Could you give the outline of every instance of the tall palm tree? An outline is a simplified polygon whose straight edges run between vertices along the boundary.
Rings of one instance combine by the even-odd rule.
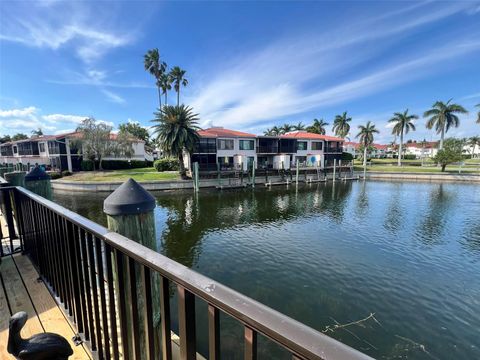
[[[285,123],[284,125],[279,128],[280,133],[283,134],[290,132],[294,130],[294,126],[293,126],[289,124]]]
[[[480,110],[477,115],[477,121],[476,122],[480,124]],[[480,104],[478,104],[475,106],[480,108]]]
[[[294,130],[298,131],[305,130],[305,125],[301,122],[300,122],[295,125],[293,125]]]
[[[326,134],[326,126],[330,125],[322,119],[318,120],[319,119],[314,119],[313,122],[313,124],[305,129],[309,132],[324,135]]]
[[[393,117],[389,121],[389,123],[393,123],[395,124],[392,130],[392,134],[397,135],[395,136],[400,136],[399,149],[398,162],[398,166],[401,166],[402,155],[403,145],[403,138],[404,134],[407,134],[410,130],[415,131],[416,129],[413,120],[418,119],[418,116],[413,114],[408,115],[408,108],[402,113],[396,112]]]
[[[171,69],[171,70],[169,74],[171,82],[172,83],[174,84],[174,88],[177,93],[177,106],[179,106],[180,96],[180,90],[181,86],[187,86],[188,82],[188,81],[185,77],[186,71],[177,66],[176,66]]]
[[[161,75],[160,80],[160,87],[165,98],[165,105],[168,105],[167,96],[169,90],[171,90],[171,81],[170,77],[166,74],[165,73]]]
[[[194,114],[192,108],[182,105],[176,106],[165,106],[159,111],[154,113],[156,118],[152,121],[157,124],[153,125],[155,138],[162,148],[167,154],[178,157],[180,173],[182,179],[186,179],[186,172],[183,160],[183,152],[186,151],[190,154],[193,150],[195,144],[199,138],[197,132],[199,128],[197,124],[198,120],[198,114]]]
[[[443,145],[445,133],[449,130],[452,126],[457,127],[459,126],[459,117],[455,114],[465,114],[469,112],[460,105],[452,103],[450,98],[446,103],[439,101],[435,102],[430,110],[428,110],[424,113],[424,117],[428,117],[429,118],[426,124],[427,129],[432,129],[434,126],[437,133],[441,134],[441,138],[440,143],[439,150],[443,149]]]
[[[149,72],[156,80],[156,84],[158,91],[159,103],[160,109],[162,105],[161,98],[161,77],[165,72],[167,68],[167,64],[165,62],[161,61],[159,52],[158,48],[153,48],[155,49],[148,50],[144,57],[144,66],[145,70]]]
[[[359,138],[360,144],[363,146],[364,150],[363,159],[363,163],[364,169],[366,168],[367,156],[367,150],[369,146],[373,144],[374,140],[374,134],[379,133],[379,130],[376,129],[374,124],[371,123],[369,120],[365,126],[361,125],[358,126],[359,131],[357,135],[356,134],[356,138]]]
[[[342,138],[345,138],[348,134],[350,130],[350,126],[349,122],[353,119],[352,118],[347,116],[347,112],[345,112],[341,115],[336,115],[334,121],[332,130],[336,136],[338,136]]]

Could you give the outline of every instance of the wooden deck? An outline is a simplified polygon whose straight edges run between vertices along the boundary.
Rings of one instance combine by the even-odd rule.
[[[8,325],[10,316],[19,311],[27,311],[29,318],[22,332],[22,337],[26,338],[41,332],[53,332],[61,335],[69,341],[74,351],[70,359],[93,359],[85,344],[75,346],[72,339],[76,332],[43,283],[36,280],[40,277],[27,256],[19,255],[3,257],[0,266],[0,359],[16,359],[7,353]]]

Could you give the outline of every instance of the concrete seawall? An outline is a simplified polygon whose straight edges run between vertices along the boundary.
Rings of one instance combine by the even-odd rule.
[[[367,172],[367,179],[391,181],[419,181],[442,182],[467,182],[480,184],[480,175],[455,174],[405,173]],[[123,183],[121,182],[85,182],[62,180],[55,180],[51,182],[53,190],[80,192],[112,192]],[[140,182],[145,189],[152,191],[186,189],[193,189],[193,180],[175,180],[173,181],[156,181]],[[213,188],[218,186],[218,179],[202,179],[199,184],[201,188]],[[256,179],[256,184],[260,186],[264,186],[266,178],[260,177]],[[269,181],[274,182],[280,182],[281,178],[277,176],[269,176]],[[355,175],[363,176],[362,172],[356,172]],[[227,185],[228,181],[224,179],[222,184]],[[336,181],[344,181],[340,179]]]
[[[480,175],[462,174],[452,174],[430,173],[407,173],[385,172],[367,172],[366,177],[367,179],[378,180],[396,180],[419,181],[429,181],[434,182],[438,181],[457,182],[465,182],[480,183]],[[363,176],[363,173],[358,172],[357,175]]]

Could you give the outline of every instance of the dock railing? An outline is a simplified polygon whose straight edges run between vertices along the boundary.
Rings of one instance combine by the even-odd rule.
[[[14,200],[12,207],[22,251],[28,255],[40,274],[41,278],[75,324],[83,339],[89,341],[91,349],[98,355],[98,359],[158,359],[160,351],[163,359],[172,360],[171,322],[170,285],[177,288],[180,353],[180,359],[196,359],[195,299],[199,298],[208,304],[208,359],[219,359],[221,335],[219,320],[221,312],[227,314],[243,325],[244,359],[257,359],[257,335],[261,334],[289,352],[293,359],[370,359],[366,355],[352,348],[180,264],[156,252],[21,187],[4,187],[0,188],[3,198]],[[152,301],[154,286],[159,289],[161,324],[161,344],[155,344]],[[145,299],[144,306],[140,306],[137,300],[138,285]],[[157,279],[160,284],[152,285],[152,279]],[[140,327],[145,335],[140,337]],[[141,281],[129,281],[136,278]]]

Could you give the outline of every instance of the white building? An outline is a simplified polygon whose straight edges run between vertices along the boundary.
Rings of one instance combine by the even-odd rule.
[[[81,140],[81,133],[74,132],[71,133],[55,135],[44,135],[23,140],[9,142],[0,145],[0,163],[16,164],[20,163],[24,164],[39,165],[44,165],[49,168],[60,170],[76,171],[80,170],[80,164],[83,157],[82,152],[77,149],[77,140]],[[102,160],[146,160],[145,146],[144,141],[131,138],[133,154],[131,157],[113,156],[106,156]],[[111,134],[111,140],[115,141],[117,134]]]
[[[417,159],[426,158],[430,158],[435,156],[438,150],[438,142],[426,142],[423,144],[420,142],[410,142],[412,143],[407,143],[403,145],[404,155],[414,155]]]

